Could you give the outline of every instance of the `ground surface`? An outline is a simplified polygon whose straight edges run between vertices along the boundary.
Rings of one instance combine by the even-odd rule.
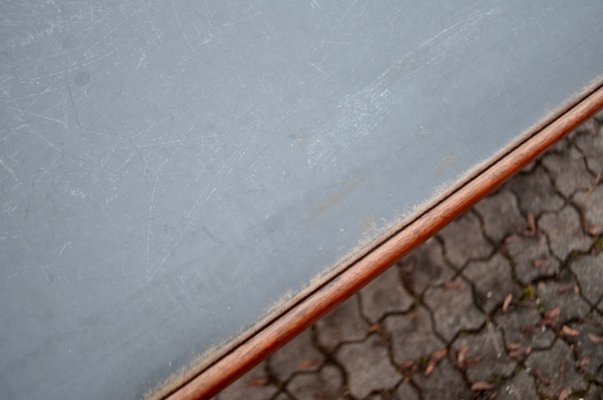
[[[461,217],[279,351],[221,393],[218,399],[456,399],[486,398],[507,399],[603,399],[603,118],[598,117],[587,123]]]

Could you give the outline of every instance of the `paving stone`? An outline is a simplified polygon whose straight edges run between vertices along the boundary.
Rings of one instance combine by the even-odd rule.
[[[573,199],[581,210],[585,220],[587,232],[592,235],[599,235],[603,233],[603,184],[600,184],[592,190],[580,192],[576,193]]]
[[[560,154],[553,153],[548,155],[542,159],[543,165],[548,169],[557,188],[564,196],[568,197],[577,190],[587,190],[592,184],[594,178],[587,169],[585,160],[581,152],[572,147]]]
[[[539,391],[545,396],[549,398],[558,398],[559,394],[566,388],[570,388],[572,393],[586,389],[587,383],[583,378],[575,369],[574,363],[570,349],[566,343],[558,339],[550,350],[540,352],[532,353],[526,361],[526,365],[530,368],[532,374],[538,383]]]
[[[340,305],[324,317],[318,320],[316,324],[320,344],[328,349],[332,349],[342,342],[362,340],[366,335],[369,329],[369,324],[361,317],[357,296],[353,296]]]
[[[356,343],[344,344],[337,352],[336,357],[342,364],[348,375],[348,386],[350,392],[353,396],[363,398],[373,391],[393,388],[401,378],[396,369],[389,360],[387,347],[383,345],[382,339],[376,335],[372,335],[364,341],[360,343]]]
[[[448,359],[443,359],[430,375],[426,376],[421,373],[417,374],[413,377],[413,381],[420,387],[424,398],[429,399],[451,400],[468,399],[474,398],[473,394],[466,385],[461,374],[451,365]]]
[[[496,253],[492,258],[486,261],[471,261],[463,271],[463,275],[473,283],[475,288],[475,303],[489,314],[497,305],[502,303],[506,296],[511,292],[516,298],[519,291],[513,281],[511,267],[509,263],[500,253]]]
[[[532,236],[520,235],[512,235],[505,240],[504,249],[514,262],[516,278],[524,284],[528,284],[537,278],[552,276],[556,273],[559,267],[559,261],[550,255],[545,235],[538,230]]]
[[[342,398],[342,394],[343,378],[341,373],[337,367],[327,364],[319,371],[315,373],[300,373],[295,375],[287,385],[287,390],[298,400],[313,400]]]
[[[265,372],[265,363],[261,363],[225,389],[216,396],[216,400],[235,400],[243,398],[251,400],[263,400],[271,397],[279,390],[274,385],[270,384],[267,374]]]
[[[416,391],[410,384],[406,383],[402,383],[397,389],[391,399],[392,400],[419,400],[419,397]]]
[[[573,250],[582,251],[587,251],[593,241],[582,231],[580,224],[580,217],[576,210],[569,206],[565,206],[560,212],[547,214],[543,215],[539,220],[539,224],[548,237],[550,242],[550,246],[553,253],[563,261]]]
[[[458,279],[449,285],[435,288],[430,288],[425,292],[424,301],[433,312],[436,331],[448,341],[452,339],[460,330],[473,330],[479,328],[485,320],[483,315],[474,305],[470,288],[468,284]]]
[[[568,325],[579,334],[575,337],[566,337],[565,339],[574,345],[575,351],[580,368],[603,383],[603,375],[599,377],[597,373],[603,366],[603,321],[599,318],[591,318],[580,322]]]
[[[301,371],[314,371],[318,370],[324,360],[323,356],[314,346],[312,342],[311,329],[307,329],[283,347],[280,351],[274,353],[270,358],[270,366],[273,373],[280,381],[285,382],[296,372]]]
[[[597,304],[603,295],[603,252],[596,255],[592,255],[584,256],[573,262],[570,269],[576,274],[580,287],[581,292],[586,299],[593,304]]]
[[[603,129],[600,125],[591,129],[587,129],[585,133],[578,136],[575,141],[577,146],[585,156],[587,160],[587,164],[592,172],[596,174],[603,174]]]
[[[471,259],[487,258],[491,253],[493,249],[482,233],[479,219],[472,212],[468,212],[444,228],[439,235],[443,240],[446,257],[458,268],[462,267]]]
[[[498,400],[514,400],[533,399],[537,399],[538,397],[535,387],[535,383],[533,378],[526,370],[522,370],[510,380],[499,388],[495,397]]]
[[[547,311],[559,307],[559,315],[554,322],[552,326],[559,327],[569,320],[582,318],[589,312],[590,306],[581,298],[575,281],[569,272],[566,270],[558,276],[558,280],[554,281],[541,282],[536,286],[537,295],[543,308]]]
[[[388,316],[385,320],[385,326],[387,330],[391,335],[392,351],[393,359],[397,364],[401,364],[424,357],[428,357],[433,353],[445,347],[444,343],[441,342],[433,332],[429,315],[423,307],[419,307],[409,314]]]
[[[389,312],[399,312],[406,311],[411,307],[414,302],[414,298],[406,292],[402,285],[400,277],[400,270],[395,266],[388,269],[362,290],[361,295],[361,301],[363,314],[372,322],[376,322],[382,318],[382,316]]]
[[[542,319],[535,305],[531,306],[525,306],[521,305],[517,306],[508,313],[499,313],[494,317],[497,324],[503,331],[507,346],[514,344],[519,344],[525,348],[540,349],[549,347],[555,339],[555,334],[540,323]]]
[[[518,204],[524,215],[531,213],[536,216],[540,215],[543,212],[560,210],[563,206],[564,202],[563,198],[556,193],[549,177],[543,167],[539,165],[530,174],[520,174],[515,177],[509,182],[509,186],[518,198]]]
[[[457,367],[464,369],[467,377],[471,383],[482,382],[491,382],[501,377],[509,376],[514,371],[515,363],[505,352],[505,347],[502,336],[499,330],[489,324],[488,328],[477,334],[463,335],[456,340],[452,346],[456,354],[461,351],[465,360],[468,360],[466,364],[457,357]],[[467,351],[465,354],[463,348]]]
[[[503,238],[512,233],[521,231],[526,228],[526,224],[525,220],[520,213],[516,198],[510,190],[504,190],[487,197],[478,202],[474,207],[481,216],[484,224],[484,231],[488,237],[496,242],[500,242]]]
[[[399,262],[400,267],[404,284],[413,294],[421,294],[429,286],[437,286],[451,279],[456,272],[446,264],[443,255],[443,250],[437,239],[431,238]]]

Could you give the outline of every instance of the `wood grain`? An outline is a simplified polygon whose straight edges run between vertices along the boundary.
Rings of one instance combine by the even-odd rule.
[[[348,268],[327,282],[322,283],[312,294],[291,308],[278,318],[195,376],[170,393],[166,398],[173,400],[207,399],[216,394],[227,385],[295,336],[337,305],[359,290],[401,257],[423,242],[521,169],[536,157],[603,107],[603,87],[597,87],[574,106],[564,110],[563,114],[532,134],[524,141],[478,175],[368,253],[362,256]]]

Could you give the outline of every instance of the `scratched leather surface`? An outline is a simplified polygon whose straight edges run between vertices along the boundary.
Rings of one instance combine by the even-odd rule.
[[[252,325],[283,295],[296,292],[363,241],[374,238],[458,176],[489,157],[603,73],[603,3],[597,0],[421,1],[333,1],[284,2],[158,1],[0,1],[0,388],[3,397],[15,399],[138,398],[212,346]]]

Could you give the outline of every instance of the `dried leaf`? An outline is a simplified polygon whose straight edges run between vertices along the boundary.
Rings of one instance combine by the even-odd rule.
[[[549,386],[552,384],[552,381],[548,378],[537,368],[533,368],[532,371],[533,375],[544,384],[544,385]]]
[[[502,308],[502,312],[504,313],[508,312],[509,308],[510,305],[513,299],[513,297],[512,293],[510,293],[505,297]]]
[[[590,333],[588,335],[589,340],[594,344],[603,344],[603,336],[600,336]]]
[[[544,268],[545,268],[551,265],[549,264],[551,263],[549,259],[537,259],[533,261],[533,267],[537,269]]]
[[[564,325],[561,330],[561,335],[571,337],[575,337],[579,335],[580,333],[579,331],[570,327],[566,325]]]
[[[541,321],[541,325],[551,326],[555,324],[560,314],[561,310],[559,306],[556,306],[556,307],[548,311],[544,316]]]
[[[439,362],[447,355],[448,351],[448,349],[443,349],[438,351],[437,351],[432,354],[428,363],[427,367],[425,371],[425,376],[429,376],[433,371]]]
[[[527,218],[528,229],[526,233],[530,236],[534,236],[536,232],[536,224],[535,217],[533,213],[528,213]]]
[[[465,367],[465,362],[467,358],[467,354],[469,353],[469,347],[467,346],[463,346],[458,350],[457,357],[457,365],[461,368]]]
[[[457,280],[455,281],[449,281],[445,283],[444,282],[444,287],[448,289],[461,289],[463,288],[463,284],[461,281]]]
[[[314,359],[306,359],[302,361],[298,364],[299,369],[311,369],[317,367],[319,364],[320,366],[320,360]]]
[[[508,350],[511,351],[516,350],[522,347],[522,344],[520,343],[510,343],[507,347]]]
[[[375,323],[371,325],[368,330],[368,333],[372,333],[379,332],[381,329],[381,327],[379,323]]]
[[[415,366],[415,362],[414,360],[410,360],[404,363],[399,366],[400,370],[407,370],[411,369]]]
[[[260,377],[262,378],[255,378],[248,381],[247,382],[248,385],[251,386],[264,386],[268,384],[268,379],[264,377]]]
[[[560,392],[560,393],[558,397],[558,400],[566,400],[572,393],[572,392],[571,388],[567,387]]]
[[[515,359],[523,359],[528,356],[531,352],[531,347],[515,343],[514,343],[507,345],[507,349],[509,353],[509,356]]]
[[[496,386],[492,384],[485,382],[476,382],[471,386],[471,390],[474,391],[484,391],[493,389]]]
[[[557,292],[560,294],[562,294],[571,291],[576,286],[572,283],[570,283],[563,285],[559,285]]]
[[[578,368],[581,369],[583,369],[589,365],[590,365],[591,359],[589,356],[586,356],[580,360],[578,364]]]

